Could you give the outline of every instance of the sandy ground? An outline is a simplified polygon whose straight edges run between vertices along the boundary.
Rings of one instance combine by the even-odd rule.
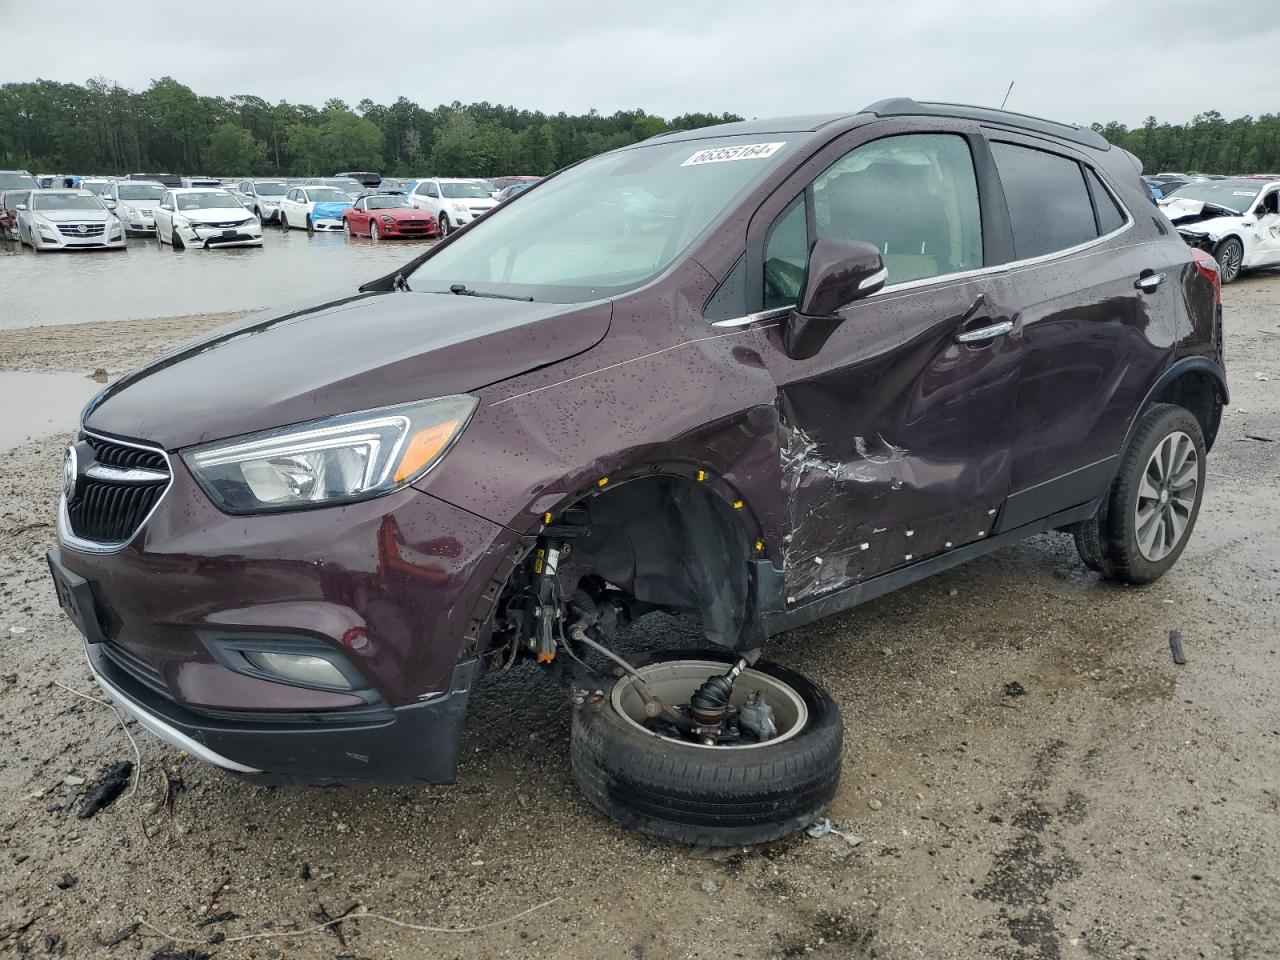
[[[1245,278],[1225,293],[1233,403],[1212,456],[1206,504],[1189,550],[1171,574],[1146,590],[1111,586],[1083,569],[1068,538],[1050,534],[773,642],[770,655],[815,677],[834,693],[848,723],[842,785],[830,814],[838,826],[866,838],[856,849],[832,835],[713,855],[653,842],[618,829],[579,800],[567,764],[568,713],[560,694],[530,667],[484,681],[474,698],[459,783],[434,789],[274,790],[247,785],[177,753],[134,727],[143,761],[139,790],[86,821],[66,799],[133,751],[112,711],[54,685],[96,694],[73,629],[57,609],[45,570],[64,434],[0,455],[0,718],[5,730],[0,786],[0,950],[81,957],[350,958],[904,958],[1276,958],[1280,949],[1280,444],[1242,437],[1280,438],[1280,277]],[[5,332],[0,369],[116,372],[214,320],[208,317]],[[467,933],[419,931],[368,918],[305,932],[350,908],[430,927],[487,927]],[[677,643],[691,624],[659,618],[633,641]],[[1175,667],[1168,648],[1169,629],[1181,629],[1189,663]],[[1026,695],[1004,695],[1015,679]]]

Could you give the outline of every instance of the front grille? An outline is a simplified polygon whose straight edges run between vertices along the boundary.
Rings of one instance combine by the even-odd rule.
[[[249,223],[249,220],[239,220],[235,221],[202,223],[193,224],[194,227],[202,227],[220,229],[226,229],[243,226]]]
[[[105,229],[105,224],[99,223],[97,224],[59,224],[58,227],[60,233],[65,236],[74,238],[87,237],[94,237],[102,235]]]
[[[101,465],[123,469],[133,468],[163,472],[165,478],[140,482],[122,482],[82,475],[67,505],[67,515],[72,533],[85,540],[106,544],[122,543],[130,539],[142,524],[163,495],[170,482],[168,463],[162,451],[118,443],[86,434],[82,439],[92,450],[94,460]]]

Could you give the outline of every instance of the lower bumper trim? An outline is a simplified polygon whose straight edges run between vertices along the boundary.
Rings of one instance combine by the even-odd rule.
[[[145,710],[122,693],[97,671],[91,658],[86,657],[97,684],[113,703],[155,736],[202,760],[231,771],[244,774],[259,774],[263,771],[234,761],[211,750],[161,719]]]

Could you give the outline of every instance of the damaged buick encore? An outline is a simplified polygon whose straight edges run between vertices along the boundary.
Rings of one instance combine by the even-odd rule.
[[[834,796],[844,727],[833,698],[804,676],[759,658],[767,639],[1042,531],[1073,534],[1085,565],[1114,580],[1146,584],[1174,564],[1191,534],[1203,494],[1206,462],[1226,402],[1217,263],[1188,245],[1148,198],[1136,159],[1089,130],[990,109],[890,99],[850,114],[748,122],[668,134],[582,162],[544,180],[396,271],[338,299],[245,318],[120,379],[91,402],[66,460],[52,575],[62,606],[84,635],[90,665],[108,695],[153,733],[226,770],[279,783],[451,782],[470,691],[482,674],[528,662],[563,679],[574,710],[570,762],[588,801],[625,824],[671,839],[723,845],[773,838],[810,822]],[[657,610],[697,616],[706,648],[623,656],[615,639],[627,623]]]

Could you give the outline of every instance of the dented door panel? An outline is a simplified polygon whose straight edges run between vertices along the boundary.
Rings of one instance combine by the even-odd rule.
[[[999,275],[936,283],[873,297],[844,309],[843,321],[818,356],[807,362],[791,361],[782,351],[777,328],[762,332],[778,383],[779,445],[789,532],[784,548],[788,602],[797,603],[988,535],[1009,489],[1013,416],[1019,372],[1021,332],[1017,317],[1007,309],[1007,283]],[[962,330],[1004,321],[1015,323],[1009,334],[971,345],[956,342]]]

